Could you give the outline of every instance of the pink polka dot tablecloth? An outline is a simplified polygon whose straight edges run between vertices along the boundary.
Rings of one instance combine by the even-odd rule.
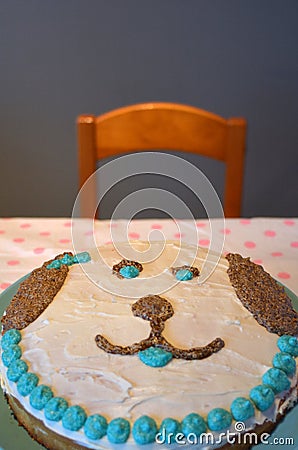
[[[237,252],[244,256],[250,256],[255,263],[260,264],[277,279],[298,295],[298,218],[274,218],[226,219],[224,222],[218,219],[193,221],[176,221],[168,219],[158,220],[136,220],[129,223],[125,221],[95,221],[93,227],[87,226],[81,227],[81,223],[64,218],[12,218],[8,219],[0,219],[0,293],[14,282],[47,260],[64,251],[74,251],[73,244],[73,235],[76,240],[75,249],[77,249],[77,236],[79,235],[79,245],[81,251],[93,245],[95,241],[98,246],[111,241],[136,240],[159,240],[163,239],[174,240],[179,240],[191,243],[196,243],[203,247],[209,247],[212,240],[218,240],[220,248],[222,242],[224,252]]]

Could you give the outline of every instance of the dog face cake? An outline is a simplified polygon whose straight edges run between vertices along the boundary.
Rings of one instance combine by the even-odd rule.
[[[221,257],[209,277],[204,280],[203,273],[208,254],[206,250],[169,241],[161,248],[160,243],[134,242],[133,248],[127,243],[106,246],[76,255],[69,253],[58,256],[34,271],[21,285],[2,319],[3,335],[1,342],[2,350],[1,376],[4,392],[18,420],[36,440],[52,450],[67,449],[132,449],[140,447],[150,449],[192,447],[205,449],[225,447],[250,448],[240,435],[231,443],[227,437],[237,429],[235,425],[243,423],[246,431],[266,432],[272,429],[297,400],[297,372],[295,359],[298,355],[298,316],[284,290],[263,268],[236,254]]]

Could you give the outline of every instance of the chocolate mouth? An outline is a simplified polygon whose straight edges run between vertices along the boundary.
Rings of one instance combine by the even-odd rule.
[[[124,355],[132,355],[152,347],[157,347],[172,353],[173,358],[189,360],[197,360],[206,358],[219,351],[225,345],[224,341],[220,338],[215,339],[205,346],[201,347],[195,347],[188,349],[181,349],[174,346],[165,339],[162,334],[165,325],[165,321],[172,317],[174,313],[173,307],[169,301],[157,295],[149,295],[139,299],[132,306],[132,311],[134,316],[139,317],[150,322],[151,332],[147,338],[131,345],[127,346],[123,346],[115,345],[110,342],[103,336],[99,334],[95,337],[96,346],[108,353]]]

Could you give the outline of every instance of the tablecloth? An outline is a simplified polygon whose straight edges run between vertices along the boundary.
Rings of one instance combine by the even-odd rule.
[[[228,219],[224,221],[217,219],[193,221],[173,220],[169,219],[155,220],[150,219],[126,221],[114,221],[98,220],[94,222],[94,234],[98,245],[107,243],[113,240],[122,240],[123,230],[127,230],[127,239],[140,240],[180,239],[186,242],[192,241],[195,236],[199,245],[203,247],[209,247],[213,235],[223,239],[223,252],[236,252],[244,256],[250,256],[253,261],[262,265],[274,277],[298,295],[298,218],[240,218],[238,219]],[[72,226],[76,227],[76,222],[68,218],[2,218],[0,222],[0,292],[36,267],[40,266],[45,261],[64,251],[73,251]],[[93,234],[93,228],[84,232],[86,239]]]

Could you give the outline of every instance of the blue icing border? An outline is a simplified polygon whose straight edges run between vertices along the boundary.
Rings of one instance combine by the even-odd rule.
[[[53,392],[52,392],[51,388],[45,385],[39,385],[33,389],[31,393],[29,398],[30,404],[32,407],[38,410],[42,410],[53,396]]]
[[[85,411],[81,406],[77,405],[73,405],[69,407],[68,407],[66,411],[64,413],[62,417],[62,424],[65,429],[72,431],[77,431],[82,428],[86,421],[87,417],[87,415]]]
[[[253,402],[258,410],[263,411],[267,410],[273,403],[275,397],[274,392],[269,386],[259,385],[251,389],[249,394],[250,398]]]
[[[281,351],[275,354],[272,360],[273,367],[263,375],[262,380],[264,384],[256,386],[249,391],[249,398],[241,397],[236,397],[230,405],[230,411],[220,408],[215,408],[209,412],[206,419],[195,413],[191,413],[184,417],[181,422],[172,418],[164,418],[158,430],[155,420],[147,415],[139,417],[132,425],[132,434],[136,443],[141,445],[153,442],[156,436],[164,430],[166,434],[174,432],[181,432],[185,434],[193,433],[198,436],[208,430],[217,431],[228,428],[231,424],[233,419],[245,421],[254,415],[254,408],[264,412],[274,403],[275,393],[280,393],[282,387],[287,389],[291,386],[288,377],[295,373],[296,364],[294,357],[298,348],[298,341],[295,337],[284,335],[278,339],[277,346]],[[47,420],[60,421],[66,430],[77,431],[83,428],[85,436],[91,440],[98,440],[107,435],[108,440],[112,443],[125,443],[131,434],[131,424],[127,419],[119,417],[108,422],[105,417],[98,414],[88,416],[83,408],[77,405],[69,406],[67,401],[61,397],[54,397],[50,387],[43,385],[39,385],[39,379],[37,375],[28,371],[28,364],[20,358],[12,359],[7,368],[7,376],[9,380],[16,383],[17,389],[22,396],[29,396],[30,405],[38,410],[43,410]],[[10,354],[21,340],[22,336],[19,330],[10,329],[1,338],[2,355],[6,352]]]
[[[57,422],[61,420],[64,414],[68,408],[68,403],[64,398],[60,397],[52,397],[47,403],[44,408],[44,412],[46,419]]]
[[[5,366],[8,367],[12,364],[11,363],[21,358],[22,353],[21,348],[18,344],[12,344],[12,345],[2,352],[2,361]]]
[[[263,376],[262,378],[263,384],[269,386],[274,392],[276,394],[289,389],[291,384],[289,379],[288,379],[287,375],[283,370],[276,368],[270,368]]]
[[[159,430],[159,433],[163,441],[165,439],[167,443],[172,444],[170,443],[174,443],[174,436],[181,432],[181,425],[179,421],[173,418],[168,417],[162,420]]]
[[[181,425],[181,429],[182,433],[186,436],[190,434],[195,434],[198,438],[203,432],[204,434],[207,430],[207,426],[205,421],[201,415],[194,413],[190,413],[182,420]]]
[[[144,415],[136,420],[133,425],[132,430],[132,434],[134,439],[136,443],[142,445],[152,443],[155,441],[155,438],[158,431],[156,423],[151,417]]]
[[[118,444],[125,443],[127,440],[130,434],[130,425],[129,421],[123,418],[119,417],[114,419],[108,424],[107,431],[107,435],[108,439],[111,443]]]
[[[287,335],[282,335],[278,340],[277,344],[279,349],[283,352],[289,353],[292,356],[297,357],[298,355],[298,340],[296,337]]]
[[[93,414],[95,415],[88,416],[86,421],[84,425],[84,431],[87,438],[93,440],[97,440],[101,438],[106,435],[108,426],[108,422],[104,416],[97,414]]]
[[[233,401],[230,408],[233,418],[237,421],[244,421],[254,416],[254,407],[252,402],[248,399],[244,397],[238,397],[233,400]]]
[[[294,374],[296,371],[296,362],[294,358],[289,354],[284,352],[280,352],[276,354],[275,355],[272,362],[273,366],[274,367],[283,370],[286,374],[290,376]]]
[[[27,363],[23,360],[22,359],[18,359],[18,360],[12,362],[8,368],[7,373],[7,377],[10,381],[15,382],[17,382],[24,373],[28,372],[28,367]]]

